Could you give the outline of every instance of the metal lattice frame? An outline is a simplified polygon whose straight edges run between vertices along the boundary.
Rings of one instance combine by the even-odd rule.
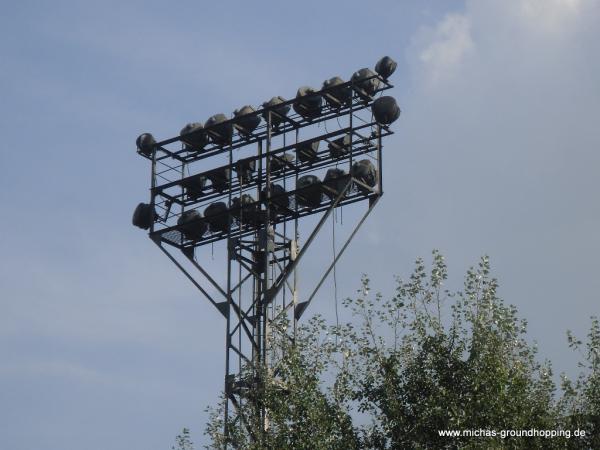
[[[151,155],[143,155],[152,161],[151,204],[157,214],[148,235],[226,319],[225,416],[225,435],[229,429],[228,425],[240,420],[239,408],[250,401],[259,381],[256,377],[242,378],[242,369],[246,367],[258,374],[263,369],[275,370],[278,356],[270,346],[271,324],[282,318],[289,326],[286,332],[293,340],[297,323],[330,272],[382,195],[382,138],[391,134],[391,130],[375,123],[369,110],[374,99],[351,82],[335,87],[351,89],[352,97],[348,103],[336,105],[332,102],[324,107],[321,115],[309,121],[297,113],[284,117],[275,110],[280,107],[294,104],[293,100],[255,112],[265,117],[265,123],[252,132],[242,129],[233,118],[224,124],[233,126],[236,132],[228,145],[209,144],[199,152],[182,145],[185,135],[159,142]],[[299,264],[335,208],[361,202],[366,205],[366,210],[315,287],[303,300],[299,299],[296,272]],[[230,207],[225,213],[228,225],[227,229],[208,233],[197,240],[187,240],[176,220],[187,210],[200,208],[218,200],[223,201]],[[295,188],[300,175],[334,167],[347,167],[347,172],[335,189],[330,185],[320,184],[322,203],[311,208],[303,206],[295,200],[303,194],[303,188]],[[335,159],[330,158],[327,150],[319,150],[314,161],[285,161],[281,159],[286,152],[316,141],[330,142],[347,134],[351,138],[346,153]],[[216,169],[197,171],[209,158],[220,158],[222,164],[219,169],[229,173],[225,190],[208,187],[199,195],[190,195],[185,187],[192,178],[208,174]],[[221,242],[226,244],[226,275],[219,278],[211,275],[198,255],[200,247]],[[359,156],[373,159],[378,175],[375,185],[369,186],[352,175],[352,166]],[[257,202],[251,207],[252,217],[247,217],[245,208],[235,211],[231,208],[233,197],[255,192]],[[304,242],[299,242],[301,218],[317,214],[321,217],[312,229],[303,231],[307,233]],[[241,159],[254,163],[256,173],[249,178],[241,175]],[[260,429],[249,429],[250,434],[258,440],[267,425],[266,411],[262,410]],[[278,194],[271,191],[273,182],[282,182],[287,192]],[[378,76],[381,84],[376,94],[393,86]],[[331,98],[331,88],[315,93],[326,99]],[[272,166],[273,156],[283,162],[275,171]],[[208,135],[216,133],[215,129],[205,128]],[[294,189],[287,189],[292,181]]]

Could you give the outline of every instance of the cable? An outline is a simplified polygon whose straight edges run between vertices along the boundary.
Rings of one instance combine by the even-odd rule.
[[[337,264],[334,264],[333,269],[334,294],[335,306],[336,326],[339,330],[339,319],[338,302],[337,279],[336,268]],[[333,260],[335,261],[336,257],[335,234],[335,229],[337,218],[337,212],[338,211],[334,210],[334,215],[332,221],[332,242]],[[337,345],[337,339],[336,342]]]

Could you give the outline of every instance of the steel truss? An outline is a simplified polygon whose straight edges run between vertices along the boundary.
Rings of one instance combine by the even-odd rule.
[[[369,109],[374,96],[368,95],[349,81],[343,85],[352,91],[351,101],[337,106],[326,105],[319,117],[308,120],[299,114],[281,115],[274,108],[265,108],[255,113],[266,118],[265,123],[251,134],[239,128],[233,118],[230,122],[237,131],[227,146],[210,145],[198,152],[180,144],[186,135],[159,142],[152,155],[151,204],[157,214],[150,230],[150,237],[196,287],[200,293],[218,309],[226,320],[225,395],[225,437],[233,425],[243,420],[242,408],[256,408],[260,424],[245,423],[251,436],[259,442],[268,425],[268,413],[254,401],[265,375],[276,377],[280,353],[271,345],[277,333],[282,333],[293,342],[298,322],[327,277],[382,195],[382,139],[393,131],[374,122]],[[311,245],[336,208],[361,202],[366,205],[366,209],[312,291],[299,297],[297,270]],[[224,201],[229,208],[223,214],[228,226],[221,230],[213,230],[196,240],[187,239],[177,220],[185,211],[199,208],[215,201]],[[309,188],[298,188],[296,183],[301,175],[334,167],[348,169],[335,183],[320,183],[321,203],[308,207],[298,201]],[[332,160],[327,150],[319,149],[313,161],[290,161],[284,158],[285,153],[317,141],[330,142],[348,135],[350,140],[344,154]],[[191,195],[186,188],[192,178],[214,173],[215,169],[199,171],[209,157],[219,157],[221,162],[217,169],[227,174],[225,189],[208,186],[198,195]],[[206,266],[199,248],[223,242],[226,255],[226,273],[215,277]],[[359,156],[372,159],[377,171],[376,182],[371,186],[352,174],[352,166]],[[255,203],[235,210],[233,198],[255,193]],[[304,240],[300,241],[302,218],[319,214],[319,220],[310,230],[302,229]],[[241,160],[254,164],[254,173],[249,177],[241,174]],[[283,184],[284,192],[272,192],[275,181]],[[380,78],[381,87],[376,94],[393,86]],[[325,89],[315,94],[327,99],[330,90]],[[208,135],[216,132],[208,127],[205,131]],[[283,163],[273,168],[275,160]],[[293,100],[283,104],[293,105]]]

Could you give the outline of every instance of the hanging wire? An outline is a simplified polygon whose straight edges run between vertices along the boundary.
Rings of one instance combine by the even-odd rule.
[[[336,328],[339,329],[339,321],[338,300],[337,279],[337,275],[336,270],[337,264],[334,264],[333,269],[334,294],[336,323]],[[332,221],[332,245],[333,259],[335,262],[336,254],[335,235],[335,231],[337,219],[337,212],[335,209]],[[337,338],[336,343],[337,345]]]

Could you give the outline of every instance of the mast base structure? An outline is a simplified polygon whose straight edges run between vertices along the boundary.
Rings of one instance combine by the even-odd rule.
[[[204,298],[215,306],[225,321],[225,404],[224,431],[226,442],[230,427],[243,419],[240,409],[252,403],[264,375],[275,376],[282,355],[272,346],[278,332],[293,342],[298,323],[329,274],[383,194],[382,175],[383,140],[393,133],[389,127],[401,114],[394,98],[383,94],[394,86],[388,80],[397,64],[386,56],[376,64],[375,71],[360,69],[347,82],[336,76],[324,82],[322,89],[300,88],[293,100],[274,97],[257,109],[247,105],[235,111],[231,118],[216,113],[205,124],[193,123],[186,125],[178,136],[158,142],[147,132],[137,138],[137,152],[151,163],[150,202],[139,204],[134,213],[133,224],[149,231],[149,237],[193,284]],[[354,215],[354,227],[314,287],[304,297],[298,294],[298,272],[307,252],[335,210],[344,206],[357,208],[363,204],[362,214]],[[260,425],[245,423],[252,439],[260,440],[268,425],[267,411],[259,410]],[[212,256],[207,258],[207,249],[211,249]]]

